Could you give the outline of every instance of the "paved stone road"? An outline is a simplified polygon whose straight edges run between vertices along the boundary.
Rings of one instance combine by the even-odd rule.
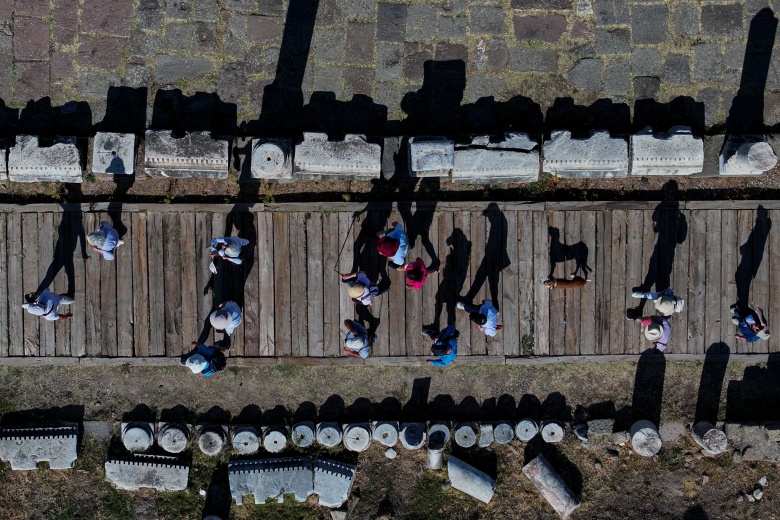
[[[275,79],[291,97],[273,101],[276,108],[309,105],[309,111],[287,113],[286,118],[297,118],[299,130],[308,125],[327,129],[376,130],[384,121],[408,118],[423,129],[443,130],[427,124],[435,119],[451,130],[469,130],[496,126],[533,127],[545,114],[548,126],[605,126],[624,131],[629,112],[657,113],[658,105],[636,106],[635,99],[652,98],[663,104],[679,96],[690,96],[671,107],[708,127],[724,122],[739,85],[751,21],[768,0],[748,0],[738,3],[634,0],[435,0],[430,2],[382,3],[371,0],[195,0],[0,0],[4,18],[0,38],[0,95],[8,106],[23,108],[28,101],[50,96],[54,107],[70,101],[87,101],[92,124],[103,119],[109,86],[146,87],[145,105],[153,107],[159,89],[180,88],[187,97],[197,92],[216,93],[220,98],[202,97],[224,109],[237,124],[259,118],[264,96],[271,112],[265,87]],[[765,123],[780,122],[780,52],[751,65],[753,81],[761,89],[763,71],[767,69]],[[774,44],[776,23],[770,11],[752,36],[759,47]],[[263,126],[243,126],[248,133]],[[283,125],[283,115],[273,120]]]

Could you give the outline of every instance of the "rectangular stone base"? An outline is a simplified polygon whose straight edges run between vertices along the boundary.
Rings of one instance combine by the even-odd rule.
[[[208,170],[182,170],[174,169],[152,168],[147,167],[145,170],[146,174],[153,178],[170,178],[174,179],[191,178],[225,179],[228,177],[228,172],[223,170],[222,171]]]

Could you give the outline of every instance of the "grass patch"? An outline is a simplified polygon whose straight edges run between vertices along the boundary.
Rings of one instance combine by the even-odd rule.
[[[238,507],[234,507],[235,517],[244,520],[312,520],[319,518],[318,512],[305,502],[301,503],[297,502],[293,495],[286,495],[283,503],[278,503],[269,499],[264,505],[258,505],[244,501],[244,505]]]

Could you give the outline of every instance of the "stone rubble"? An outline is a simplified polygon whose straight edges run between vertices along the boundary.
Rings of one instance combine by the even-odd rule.
[[[56,424],[36,426],[0,426],[0,459],[11,463],[11,470],[35,470],[40,462],[48,462],[50,469],[69,469],[73,467],[77,458],[78,436],[78,423],[56,423]]]
[[[15,145],[10,148],[8,156],[8,179],[14,182],[49,182],[82,183],[82,161],[75,137],[64,137],[55,139],[51,146],[40,146],[38,136],[22,135],[17,135]]]
[[[776,422],[758,423],[760,422],[734,423],[726,422],[724,429],[728,440],[735,449],[735,461],[765,461],[780,462],[780,447],[778,435],[780,423]]]
[[[778,160],[771,145],[765,141],[763,135],[728,135],[719,154],[719,175],[724,176],[754,176],[761,175],[774,168]]]
[[[189,133],[182,137],[175,137],[171,131],[164,131],[146,130],[145,138],[144,172],[152,178],[197,178],[226,179],[229,171],[229,142],[225,140],[215,139],[207,132],[199,132]]]

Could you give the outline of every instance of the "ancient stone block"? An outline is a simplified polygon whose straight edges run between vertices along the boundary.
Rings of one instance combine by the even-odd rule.
[[[416,450],[421,448],[426,440],[425,425],[421,423],[405,423],[401,425],[400,438],[402,446],[408,450]]]
[[[112,458],[106,461],[105,468],[106,480],[121,489],[132,491],[136,491],[143,488],[150,488],[159,491],[178,491],[186,489],[189,472],[189,464],[184,460],[174,456],[154,455],[132,455],[127,457],[117,458]]]
[[[488,447],[493,443],[494,439],[494,428],[492,423],[481,423],[480,426],[478,445],[481,448]]]
[[[449,177],[454,167],[454,141],[441,137],[414,137],[409,139],[409,173],[411,177]]]
[[[440,470],[443,466],[443,452],[444,448],[438,444],[436,445],[429,443],[426,457],[427,465],[428,469],[435,470]]]
[[[249,426],[239,426],[235,428],[232,437],[232,445],[235,451],[240,455],[247,455],[255,453],[259,450],[260,442],[260,436],[256,428]]]
[[[490,142],[489,136],[480,136],[473,138],[471,144],[466,146],[457,146],[454,152],[454,167],[452,173],[452,182],[457,183],[485,183],[518,182],[534,182],[538,180],[540,168],[539,144],[524,133],[505,133],[503,140],[496,142]]]
[[[371,436],[370,425],[367,423],[360,423],[356,424],[348,424],[343,427],[343,442],[345,447],[350,451],[361,452],[366,450],[370,446]]]
[[[203,453],[210,456],[217,456],[222,450],[226,442],[226,429],[220,426],[198,426],[197,429],[199,434],[198,439],[198,446]]]
[[[36,469],[39,462],[48,461],[50,469],[68,469],[72,468],[77,458],[78,432],[78,423],[58,423],[46,426],[6,426],[0,427],[0,459],[11,463],[11,470],[31,470]]]
[[[323,133],[307,133],[304,136],[303,142],[295,146],[294,166],[293,170],[295,178],[312,179],[329,179],[370,180],[379,178],[381,171],[381,148],[379,144],[369,143],[363,135],[347,134],[343,141],[329,141],[327,135]]]
[[[485,503],[489,503],[495,491],[495,482],[490,476],[468,464],[453,456],[448,457],[448,477],[453,488],[465,493]]]
[[[538,432],[538,425],[534,420],[526,418],[519,421],[515,428],[515,433],[520,441],[526,442],[530,441]]]
[[[541,434],[544,441],[548,443],[557,443],[563,440],[565,429],[564,425],[558,421],[554,420],[543,421],[541,428]]]
[[[388,447],[393,447],[398,442],[399,436],[399,426],[397,422],[389,421],[373,422],[373,439],[382,445]]]
[[[9,180],[16,182],[51,182],[82,183],[81,157],[74,137],[57,138],[51,146],[39,146],[39,140],[38,136],[18,135],[16,139],[16,145],[10,148],[8,162]]]
[[[337,423],[319,423],[317,426],[317,432],[316,437],[319,444],[325,447],[335,447],[342,441],[342,434],[341,429]]]
[[[227,178],[229,167],[229,141],[212,138],[209,132],[199,132],[189,133],[182,137],[174,137],[171,131],[163,131],[147,130],[145,136],[145,145],[144,168],[146,174],[155,178],[202,178],[223,179]]]
[[[290,181],[293,179],[292,172],[292,152],[289,140],[281,139],[263,138],[265,139],[253,139],[251,143],[251,174],[249,178],[243,180],[247,182],[276,181]]]
[[[281,426],[271,426],[263,428],[263,445],[266,451],[273,453],[279,453],[287,446],[287,431],[285,427]]]
[[[672,127],[667,133],[659,133],[653,134],[652,128],[648,126],[640,132],[632,136],[631,142],[632,150],[632,176],[659,175],[690,175],[702,172],[704,161],[704,149],[702,137],[693,136],[689,127],[679,126]]]
[[[556,131],[551,133],[551,139],[543,144],[544,155],[543,170],[563,178],[603,178],[626,177],[628,170],[628,146],[626,140],[622,138],[612,138],[608,131],[599,131],[593,132],[586,138],[572,138],[570,131]]]
[[[299,447],[307,447],[312,445],[315,439],[315,429],[316,427],[314,423],[309,421],[305,421],[294,424],[292,428],[291,440],[293,444]]]
[[[284,501],[284,494],[293,494],[297,501],[304,502],[314,491],[314,482],[311,458],[307,457],[288,457],[281,458],[242,460],[231,460],[228,464],[228,473],[231,496],[237,505],[242,505],[244,496],[252,494],[256,504],[265,504],[267,498],[274,498],[280,503]]]
[[[611,435],[613,431],[614,427],[615,421],[614,419],[596,419],[587,421],[588,435],[593,437],[606,436]]]
[[[724,431],[718,429],[712,424],[706,421],[699,421],[692,426],[691,433],[693,438],[703,449],[703,453],[712,456],[722,453],[728,448],[728,439]]]
[[[752,423],[726,423],[724,429],[727,436],[728,440],[741,455],[741,460],[746,461],[780,461],[780,445],[767,427],[770,423]]]
[[[314,493],[318,495],[318,501],[319,505],[332,508],[338,508],[348,499],[354,478],[356,468],[355,466],[335,461],[318,459],[314,465]]]
[[[499,444],[508,444],[513,440],[514,436],[514,430],[511,423],[507,421],[501,421],[495,425],[494,430],[494,437],[495,441]]]
[[[772,169],[777,163],[777,158],[770,144],[764,141],[762,135],[728,135],[719,155],[719,175],[724,176],[749,176],[760,175]]]
[[[142,452],[147,450],[154,443],[154,424],[146,422],[133,422],[131,423],[122,423],[121,428],[121,439],[126,449],[132,452]]]
[[[159,427],[157,438],[159,447],[170,453],[180,453],[185,450],[189,442],[190,435],[188,427],[184,424],[168,423],[161,423]]]
[[[523,472],[540,492],[545,499],[564,520],[576,509],[580,506],[580,502],[563,480],[549,463],[543,455],[539,454],[536,458],[523,467]]]
[[[635,452],[646,457],[651,457],[657,454],[660,450],[662,443],[656,427],[652,422],[645,420],[639,420],[632,425],[629,432],[631,445]]]
[[[462,448],[468,448],[474,446],[477,441],[477,433],[478,431],[476,423],[470,422],[456,424],[454,435],[455,443]]]
[[[445,446],[450,441],[451,433],[451,427],[449,422],[431,422],[428,427],[428,437],[429,445],[434,444]]]
[[[92,159],[91,169],[93,173],[98,173],[114,175],[133,175],[135,167],[136,147],[136,136],[132,134],[97,132],[93,140]]]

